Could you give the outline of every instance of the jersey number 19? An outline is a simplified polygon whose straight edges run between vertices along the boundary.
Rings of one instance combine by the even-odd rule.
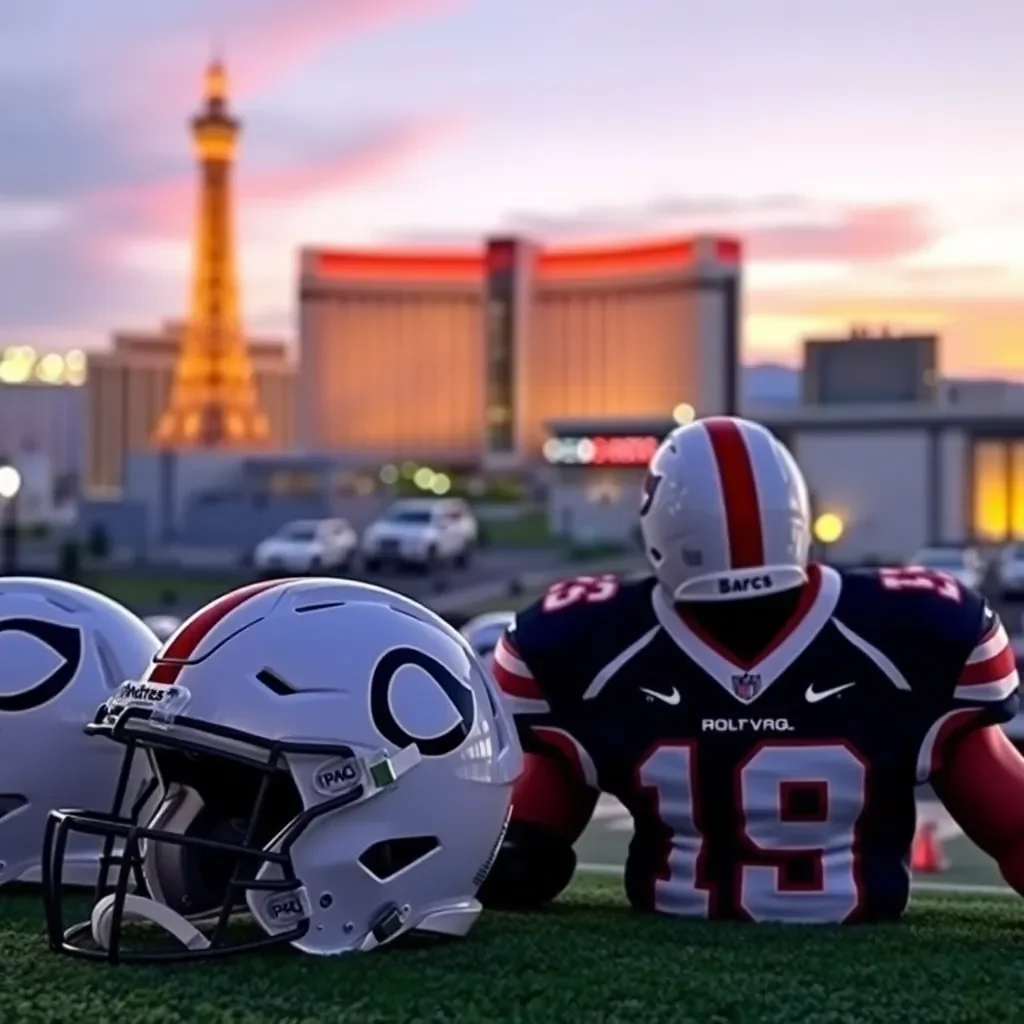
[[[837,742],[805,743],[766,741],[737,764],[730,792],[735,793],[738,833],[729,845],[737,851],[735,909],[753,921],[843,922],[861,905],[858,846],[858,831],[866,800],[866,762],[849,744]],[[666,862],[654,882],[654,906],[658,911],[686,916],[718,916],[724,909],[707,870],[712,851],[704,833],[711,810],[701,807],[697,745],[691,741],[656,746],[638,768],[638,782],[671,835]],[[786,863],[796,858],[813,863],[809,879],[796,884],[786,878]],[[815,812],[796,813],[792,797],[795,790],[816,790]]]

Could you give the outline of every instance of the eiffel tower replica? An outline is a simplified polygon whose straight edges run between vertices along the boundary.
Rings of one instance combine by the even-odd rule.
[[[222,61],[214,60],[206,70],[203,108],[190,122],[199,168],[199,198],[190,311],[184,329],[169,404],[159,419],[151,440],[160,449],[257,449],[267,447],[270,435],[268,418],[260,407],[249,352],[241,327],[233,223],[232,171],[241,124],[228,110],[226,73]]]

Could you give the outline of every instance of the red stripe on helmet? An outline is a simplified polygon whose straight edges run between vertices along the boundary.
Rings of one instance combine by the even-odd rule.
[[[712,417],[700,421],[708,434],[718,471],[725,513],[731,569],[755,568],[764,564],[764,545],[761,522],[760,504],[752,461],[742,430],[735,420],[725,417]]]
[[[182,669],[208,634],[233,611],[252,598],[292,580],[269,580],[255,583],[242,587],[214,600],[188,620],[171,639],[166,648],[157,654],[146,680],[151,683],[173,685]]]

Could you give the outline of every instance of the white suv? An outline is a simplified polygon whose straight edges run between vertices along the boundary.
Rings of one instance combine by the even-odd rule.
[[[395,502],[363,532],[362,553],[366,570],[372,573],[387,565],[401,567],[410,566],[426,571],[443,564],[453,564],[459,567],[467,565],[478,536],[477,523],[468,505],[460,499],[403,499]]]
[[[253,558],[256,570],[267,575],[282,572],[299,573],[312,573],[320,571],[346,572],[350,569],[354,554],[358,546],[358,536],[345,519],[323,519],[319,520],[296,520],[286,523],[274,534],[264,540],[256,547]]]

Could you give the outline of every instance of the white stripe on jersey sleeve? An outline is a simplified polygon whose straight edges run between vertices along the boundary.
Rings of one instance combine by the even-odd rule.
[[[550,712],[550,707],[541,688],[527,665],[521,657],[513,641],[505,634],[499,640],[493,652],[492,674],[500,689],[507,706],[513,715],[544,714]]]
[[[534,679],[533,675],[529,668],[518,655],[518,651],[514,648],[512,642],[503,635],[499,640],[494,650],[494,660],[502,666],[507,671],[523,679]]]
[[[954,691],[954,699],[977,704],[999,703],[1012,696],[1019,687],[1019,681],[1014,650],[1004,627],[997,621],[973,650],[961,673]]]

